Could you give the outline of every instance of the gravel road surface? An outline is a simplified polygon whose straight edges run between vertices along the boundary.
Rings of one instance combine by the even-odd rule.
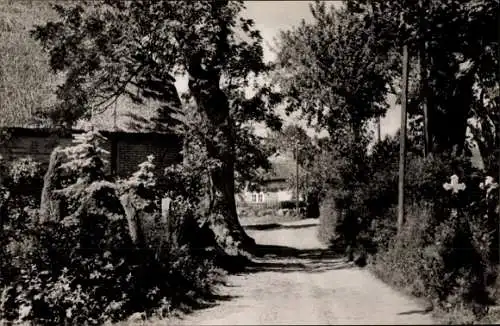
[[[225,299],[210,308],[203,309],[170,322],[173,325],[229,325],[326,324],[433,324],[431,316],[425,313],[423,306],[412,299],[394,290],[373,276],[369,271],[346,263],[341,259],[335,257],[316,239],[317,225],[312,221],[301,221],[294,223],[287,223],[278,228],[269,230],[248,230],[249,234],[261,245],[263,257],[256,259],[255,265],[248,268],[247,272],[229,277],[229,284],[221,289],[221,294]]]

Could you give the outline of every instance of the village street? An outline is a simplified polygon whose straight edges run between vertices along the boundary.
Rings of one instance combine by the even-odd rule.
[[[182,318],[170,321],[171,325],[239,325],[300,324],[433,324],[430,314],[426,314],[422,305],[392,289],[387,285],[377,279],[367,270],[347,264],[341,259],[333,257],[316,238],[317,226],[314,219],[285,224],[271,230],[248,230],[249,234],[253,236],[266,254],[243,274],[230,276],[228,285],[222,289],[220,294],[225,299],[212,307],[197,311]]]

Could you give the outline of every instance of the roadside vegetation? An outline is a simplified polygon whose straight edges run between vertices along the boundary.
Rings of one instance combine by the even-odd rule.
[[[225,273],[215,265],[215,254],[197,246],[191,239],[198,228],[192,228],[194,219],[198,218],[188,198],[179,196],[174,199],[168,220],[162,219],[160,212],[160,193],[169,190],[158,186],[151,157],[139,166],[137,172],[125,180],[112,180],[104,174],[105,151],[99,147],[100,135],[95,131],[75,137],[74,145],[63,149],[57,148],[52,156],[53,161],[44,178],[39,164],[29,159],[22,159],[11,163],[3,162],[2,213],[0,286],[2,290],[0,301],[1,321],[30,322],[42,325],[65,324],[98,324],[123,320],[132,316],[136,319],[163,318],[180,309],[189,309],[215,297],[215,287],[223,282]],[[42,190],[51,192],[42,197]],[[43,211],[39,207],[49,207]]]
[[[429,302],[429,308],[446,321],[469,323],[489,320],[488,312],[500,299],[498,289],[498,180],[499,162],[497,154],[500,121],[498,117],[499,94],[498,73],[498,34],[497,23],[498,1],[421,1],[412,3],[352,0],[339,9],[320,2],[311,5],[313,20],[282,32],[277,42],[278,68],[275,77],[285,97],[289,112],[297,112],[319,130],[327,130],[329,135],[317,143],[320,149],[309,169],[311,182],[318,186],[320,202],[320,238],[359,265],[368,265],[382,280]],[[400,134],[378,138],[377,120],[386,113],[389,101],[401,105],[403,46],[407,46],[409,74],[408,84],[406,151],[404,222],[398,226],[398,173],[400,161]]]

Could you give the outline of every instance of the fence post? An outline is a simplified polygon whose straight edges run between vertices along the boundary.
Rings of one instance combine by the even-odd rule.
[[[162,225],[164,225],[165,234],[162,238],[162,243],[165,238],[168,246],[169,245],[171,244],[171,227],[170,208],[172,200],[168,197],[164,197],[161,201],[161,221]]]

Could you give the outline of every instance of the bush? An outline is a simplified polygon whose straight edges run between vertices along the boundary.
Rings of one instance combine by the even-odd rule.
[[[107,180],[104,173],[98,134],[91,132],[77,137],[75,145],[64,150],[69,159],[60,166],[68,172],[64,177],[63,188],[54,190],[65,204],[61,220],[27,224],[23,232],[3,233],[1,238],[0,285],[1,290],[0,305],[0,320],[23,322],[27,321],[41,325],[64,324],[101,324],[108,321],[113,322],[125,319],[135,313],[140,313],[146,318],[155,315],[163,317],[173,308],[192,303],[197,299],[210,297],[214,285],[221,281],[222,272],[215,268],[210,258],[186,247],[177,247],[171,250],[138,249],[132,243],[126,218],[118,197],[118,188],[116,184]]]
[[[117,321],[122,320],[135,313],[143,313],[146,318],[154,316],[163,317],[172,309],[184,304],[189,304],[201,298],[210,298],[214,285],[219,283],[223,274],[219,271],[207,260],[198,258],[186,249],[182,248],[159,257],[154,250],[133,251],[129,249],[83,250],[75,250],[74,243],[80,232],[77,227],[63,227],[58,223],[37,228],[37,248],[31,252],[31,257],[22,268],[18,269],[20,275],[4,289],[2,300],[4,319],[24,321],[28,320],[42,325],[63,324],[100,324],[106,321]]]
[[[3,161],[0,164],[3,171],[2,182],[0,186],[0,229],[8,233],[8,236],[13,236],[13,232],[20,233],[34,217],[33,211],[39,206],[41,189],[43,187],[41,165],[29,157],[26,157],[7,163]]]
[[[155,169],[155,165],[153,164],[154,156],[149,154],[146,161],[140,164],[138,170],[129,178],[120,182],[120,200],[124,208],[133,240],[135,244],[141,247],[154,248],[161,251],[168,241],[168,227],[166,221],[163,221],[161,214],[161,192],[158,186],[157,179],[154,173]]]
[[[445,154],[435,154],[425,158],[419,156],[417,152],[411,150],[407,157],[407,172],[405,176],[406,223],[401,233],[396,235],[399,146],[396,138],[387,138],[374,146],[372,153],[365,158],[363,165],[349,157],[339,159],[334,157],[330,163],[333,176],[323,193],[321,208],[319,237],[326,242],[332,242],[336,250],[359,246],[372,255],[373,267],[381,278],[418,296],[427,297],[443,309],[450,311],[459,307],[470,307],[477,315],[488,302],[488,287],[495,283],[498,237],[497,208],[486,204],[485,193],[478,186],[483,177],[480,171],[474,169],[469,159]],[[457,195],[452,195],[443,188],[443,183],[450,181],[450,176],[455,174],[466,185],[466,189]],[[458,213],[456,217],[452,213],[455,208]],[[498,200],[490,199],[490,203]]]
[[[409,162],[408,187],[408,201],[406,213],[407,222],[401,234],[392,237],[389,242],[384,241],[388,230],[386,223],[378,218],[374,233],[383,234],[374,238],[378,251],[375,257],[375,270],[380,277],[399,287],[405,288],[415,295],[429,298],[444,310],[451,311],[459,307],[470,307],[476,314],[485,311],[476,307],[483,307],[489,303],[488,288],[496,280],[495,249],[498,237],[498,228],[496,218],[488,218],[485,195],[478,187],[479,172],[472,169],[468,161],[446,157],[432,157],[427,159],[414,159]],[[443,183],[449,180],[450,173],[461,174],[466,185],[465,190],[455,196],[443,189]],[[396,216],[394,207],[393,212],[385,217],[388,222],[394,226]],[[389,232],[395,235],[394,229]],[[457,213],[453,215],[453,208]]]
[[[357,235],[366,221],[364,217],[368,215],[365,208],[363,197],[368,178],[366,171],[367,164],[366,147],[364,142],[356,143],[352,143],[352,139],[348,139],[345,143],[336,144],[341,147],[336,151],[330,151],[327,155],[329,159],[323,158],[323,162],[329,165],[319,170],[315,178],[326,178],[321,187],[320,196],[320,221],[321,237],[323,241],[330,241],[333,237],[334,243],[331,245],[340,251],[354,246],[353,240]]]
[[[426,270],[424,260],[431,260],[433,256],[428,256],[427,246],[432,243],[432,229],[430,224],[432,220],[432,208],[422,203],[411,205],[408,209],[407,222],[401,233],[397,237],[394,229],[379,236],[376,241],[379,252],[375,255],[374,264],[374,269],[377,275],[383,280],[395,285],[400,288],[405,289],[412,294],[416,296],[428,296],[428,291],[425,285],[422,273],[425,269],[429,274],[433,272],[430,270]],[[386,225],[381,225],[379,230],[389,230]],[[394,219],[390,223],[394,225]],[[395,218],[396,214],[391,216]],[[392,211],[396,213],[396,209]]]

